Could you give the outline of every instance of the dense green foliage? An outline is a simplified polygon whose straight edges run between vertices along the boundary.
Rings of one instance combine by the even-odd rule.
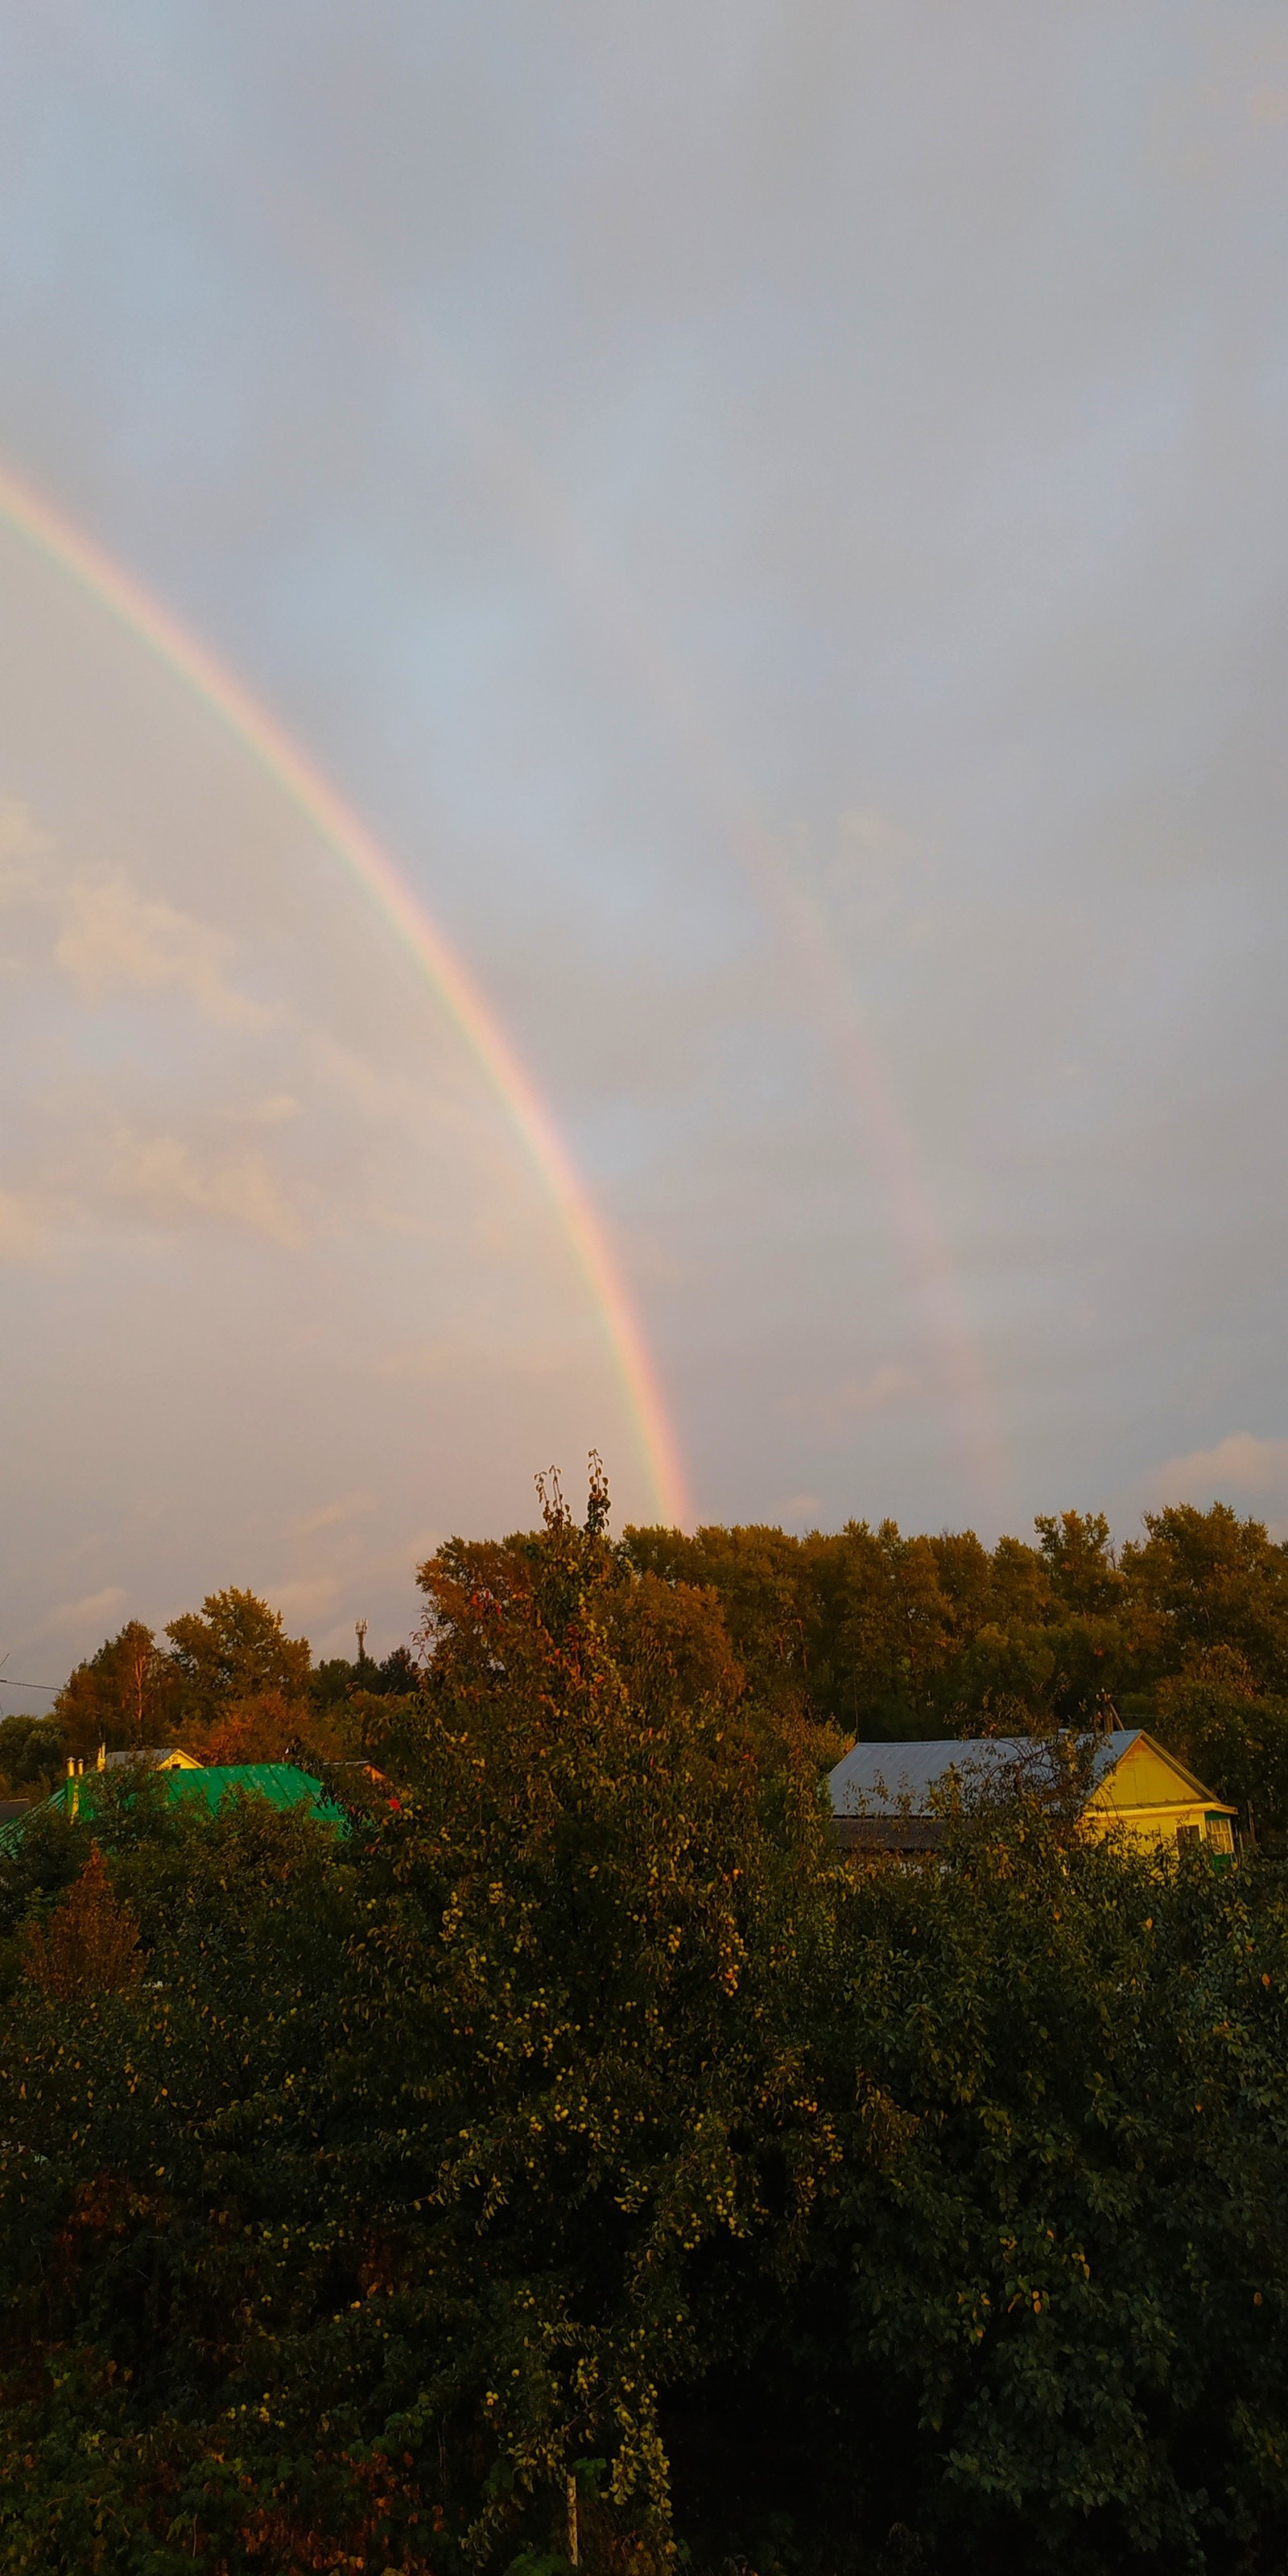
[[[1248,1856],[1229,1874],[1080,1841],[1065,1815],[1024,1798],[954,1819],[946,1865],[843,1867],[829,1847],[807,1730],[746,1685],[715,1595],[610,1546],[599,1488],[582,1531],[552,1496],[542,1534],[487,1550],[455,1543],[429,1563],[422,1690],[363,1701],[386,1787],[331,1775],[353,1812],[346,1840],[250,1804],[211,1819],[111,1777],[93,1830],[42,1817],[0,1868],[0,2556],[31,2576],[250,2576],[251,2570],[558,2571],[574,2476],[583,2567],[650,2576],[682,2550],[695,2575],[1004,2570],[1274,2570],[1288,2551],[1288,1902],[1278,1867]],[[1231,1649],[1260,1680],[1252,1616]]]

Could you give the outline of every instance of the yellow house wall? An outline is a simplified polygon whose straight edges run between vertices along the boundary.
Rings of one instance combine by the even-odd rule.
[[[1202,1838],[1206,1839],[1206,1818],[1216,1810],[1216,1802],[1195,1802],[1167,1807],[1160,1803],[1137,1807],[1126,1807],[1097,1802],[1093,1798],[1085,1811],[1085,1823],[1091,1831],[1102,1835],[1112,1831],[1126,1831],[1133,1839],[1150,1844],[1175,1842],[1178,1826],[1196,1826]]]

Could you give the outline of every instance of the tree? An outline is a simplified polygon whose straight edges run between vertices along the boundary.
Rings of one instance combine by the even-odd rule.
[[[464,1705],[488,1700],[544,1656],[560,1579],[574,1587],[569,1598],[584,1604],[593,1597],[596,1628],[628,1688],[653,1710],[665,1706],[733,1711],[745,1691],[745,1674],[731,1644],[721,1600],[714,1587],[638,1567],[629,1546],[614,1547],[607,1536],[607,1488],[594,1479],[599,1462],[592,1459],[592,1486],[585,1525],[578,1533],[554,1477],[542,1482],[544,1529],[495,1542],[447,1541],[420,1567],[417,1579],[427,1604],[418,1639],[426,1684],[440,1698],[448,1691]],[[421,1681],[421,1668],[402,1655],[380,1668],[403,1680]]]
[[[312,1670],[309,1695],[314,1706],[323,1711],[358,1693],[380,1696],[406,1696],[421,1687],[422,1673],[409,1646],[397,1646],[378,1662],[364,1653],[353,1660],[342,1657],[328,1658]]]
[[[185,1614],[167,1625],[172,1665],[180,1680],[184,1719],[208,1724],[236,1703],[278,1691],[286,1700],[302,1701],[308,1688],[312,1662],[308,1640],[287,1638],[281,1616],[251,1591],[232,1588],[206,1596],[200,1613]]]
[[[167,1742],[176,1718],[178,1698],[175,1670],[170,1658],[157,1645],[152,1629],[133,1619],[120,1632],[74,1669],[55,1702],[53,1713],[61,1725],[69,1747],[83,1757],[95,1752],[101,1742],[116,1750]]]
[[[964,1646],[993,1618],[993,1568],[991,1558],[973,1530],[941,1533],[927,1541],[935,1563],[939,1588],[950,1610],[954,1639]]]
[[[95,1844],[84,1867],[44,1927],[38,1922],[28,1926],[23,1959],[24,1974],[49,2002],[64,2003],[80,1998],[94,1999],[128,1990],[137,1981],[142,1965],[137,1917],[115,1894],[100,1851]]]
[[[1157,1693],[1157,1733],[1217,1796],[1240,1807],[1255,1829],[1281,1831],[1288,1826],[1288,1702],[1257,1693],[1248,1660],[1235,1648],[1220,1644],[1187,1649],[1181,1674],[1164,1678]]]
[[[1257,1689],[1288,1695],[1288,1546],[1271,1540],[1263,1522],[1240,1519],[1229,1506],[1217,1503],[1206,1513],[1184,1504],[1144,1516],[1149,1538],[1125,1546],[1121,1566],[1131,1591],[1153,1623],[1158,1669],[1175,1673],[1181,1670],[1186,1651],[1226,1646],[1244,1656]]]
[[[52,1786],[62,1770],[68,1744],[61,1720],[54,1717],[36,1718],[16,1713],[0,1720],[0,1777],[12,1790]]]
[[[1056,1599],[1068,1611],[1086,1618],[1111,1613],[1123,1596],[1124,1582],[1116,1561],[1108,1519],[1101,1513],[1084,1514],[1077,1511],[1064,1511],[1058,1517],[1039,1515],[1034,1522],[1039,1535],[1040,1551]]]
[[[764,1709],[795,1713],[816,1707],[814,1668],[821,1643],[820,1606],[810,1545],[774,1527],[754,1525],[726,1527],[701,1526],[692,1539],[677,1531],[628,1527],[624,1535],[624,1552],[633,1569],[674,1586],[713,1594],[720,1603],[727,1634],[754,1701]]]
[[[873,1532],[866,1523],[848,1523],[843,1536],[838,1655],[852,1682],[854,1732],[870,1736],[925,1735],[934,1732],[937,1686],[953,1648],[953,1604],[941,1586],[935,1552],[927,1538],[905,1538],[890,1519]]]
[[[1014,1538],[1002,1536],[993,1550],[990,1565],[990,1596],[993,1620],[1004,1629],[1041,1627],[1052,1617],[1052,1595],[1049,1569],[1041,1552]]]
[[[827,1925],[807,1853],[827,1863],[814,1791],[719,1704],[688,1705],[650,1647],[629,1687],[607,1644],[607,1621],[629,1578],[600,1527],[578,1528],[551,1497],[520,1582],[464,1621],[423,1702],[381,1701],[401,1798],[335,1850],[299,1820],[245,1812],[205,1821],[159,1807],[119,1861],[151,1955],[146,1980],[67,2031],[20,1991],[0,2072],[0,2143],[20,2125],[30,2158],[0,2156],[0,2251],[11,2400],[0,2421],[11,2536],[48,2575],[83,2564],[97,2531],[121,2568],[179,2528],[188,2562],[249,2574],[256,2566],[502,2567],[559,2536],[577,2463],[605,2462],[604,2491],[585,2505],[590,2564],[648,2575],[667,2559],[667,2479],[658,2431],[660,2387],[722,2344],[731,2255],[767,2236],[789,2256],[819,2162],[801,2003],[824,1970]]]
[[[1056,1655],[1050,1634],[1045,1628],[1016,1625],[1008,1629],[991,1621],[980,1627],[944,1675],[944,1693],[952,1692],[951,1713],[962,1732],[1017,1734],[1043,1731],[1052,1725],[1052,1687],[1056,1671]]]

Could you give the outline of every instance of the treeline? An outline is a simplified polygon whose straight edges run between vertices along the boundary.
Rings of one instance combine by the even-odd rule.
[[[971,1531],[904,1537],[892,1521],[796,1538],[774,1527],[630,1528],[609,1554],[614,1570],[614,1636],[625,1657],[665,1653],[685,1688],[730,1693],[767,1724],[810,1743],[821,1766],[859,1735],[870,1738],[1028,1732],[1120,1722],[1149,1726],[1215,1791],[1273,1830],[1288,1827],[1288,1547],[1220,1503],[1205,1512],[1183,1505],[1146,1515],[1143,1536],[1116,1549],[1105,1516],[1070,1511],[1037,1519],[1035,1545],[1006,1536],[988,1550]],[[0,1726],[0,1773],[16,1788],[56,1776],[66,1754],[178,1741],[208,1761],[276,1759],[295,1741],[333,1759],[363,1751],[381,1699],[432,1692],[470,1599],[508,1601],[528,1582],[540,1539],[529,1533],[494,1542],[448,1541],[418,1572],[426,1609],[414,1638],[378,1664],[364,1654],[314,1665],[309,1651],[253,1593],[227,1589],[169,1626],[162,1641],[136,1620],[75,1671],[47,1721],[13,1719]]]
[[[628,1529],[626,1546],[635,1567],[717,1592],[732,1642],[758,1695],[768,1703],[798,1705],[854,1735],[886,1737],[964,1732],[981,1717],[1018,1729],[1079,1722],[1111,1702],[1130,1721],[1147,1722],[1168,1705],[1168,1690],[1216,1652],[1253,1694],[1280,1699],[1288,1695],[1288,1545],[1271,1540],[1264,1525],[1219,1504],[1205,1513],[1184,1505],[1145,1515],[1145,1537],[1115,1549],[1106,1517],[1074,1511],[1038,1518],[1036,1546],[1005,1536],[989,1551],[971,1531],[905,1538],[893,1522],[797,1538],[770,1527],[700,1528],[693,1537],[658,1529]]]
[[[206,1597],[200,1612],[183,1614],[158,1637],[145,1623],[134,1619],[73,1671],[46,1719],[16,1714],[0,1722],[0,1777],[17,1793],[55,1780],[69,1755],[92,1761],[101,1745],[109,1750],[180,1745],[212,1764],[280,1759],[288,1744],[307,1733],[314,1751],[339,1756],[359,1747],[364,1701],[415,1690],[419,1672],[405,1645],[378,1662],[365,1654],[313,1663],[308,1640],[286,1635],[282,1618],[254,1593],[233,1587]]]
[[[539,1534],[431,1559],[416,1691],[363,1695],[363,1724],[384,1783],[334,1770],[345,1835],[248,1803],[216,1816],[164,1802],[153,1779],[109,1773],[92,1828],[42,1809],[0,1863],[0,2559],[19,2576],[295,2576],[342,2567],[377,2575],[605,2576],[1026,2576],[1186,2570],[1260,2576],[1288,2559],[1288,1910],[1282,1871],[1251,1854],[1219,1880],[1198,1859],[1082,1841],[1070,1814],[1028,1799],[957,1817],[935,1866],[845,1865],[828,1844],[813,1735],[835,1712],[768,1698],[721,1591],[610,1543],[596,1489],[583,1528],[552,1497]]]

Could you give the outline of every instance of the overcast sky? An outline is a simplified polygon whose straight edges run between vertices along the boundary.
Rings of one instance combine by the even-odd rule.
[[[1288,1526],[1285,1306],[1288,555],[1288,13],[1210,0],[649,6],[15,0],[0,24],[0,452],[219,655],[325,767],[425,900],[507,1027],[588,1182],[655,1357],[699,1518],[1027,1529],[1036,1509],[1105,1506],[1125,1534],[1153,1501],[1218,1494]],[[620,1518],[653,1514],[646,1463],[583,1279],[513,1124],[385,920],[192,694],[14,529],[0,527],[0,1313],[4,1358],[0,1621],[13,1675],[49,1682],[132,1611],[160,1622],[227,1581],[266,1590],[321,1649],[344,1647],[360,1614],[383,1649],[415,1619],[414,1563],[440,1536],[527,1524],[534,1468],[604,1450]]]

